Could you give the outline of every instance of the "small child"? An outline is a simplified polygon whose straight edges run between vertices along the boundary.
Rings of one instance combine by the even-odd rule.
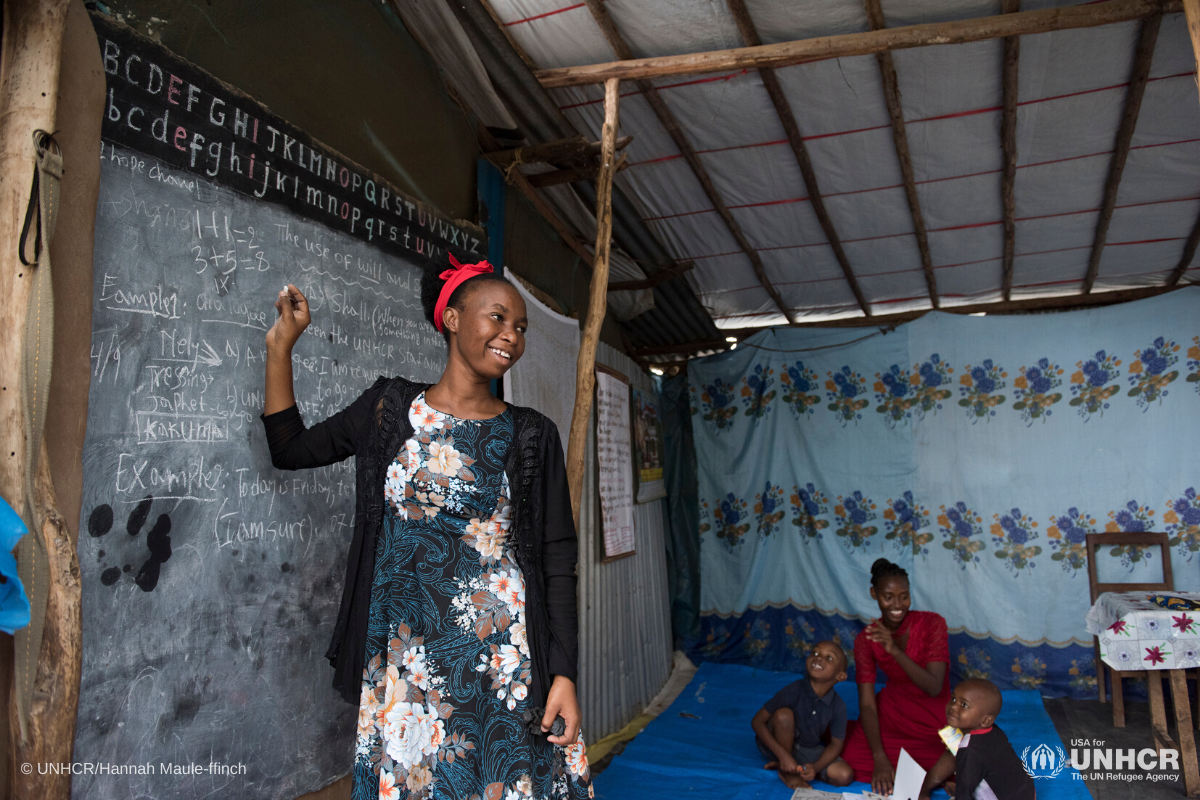
[[[1034,784],[1001,728],[994,723],[1002,708],[1002,695],[995,685],[985,680],[966,680],[954,688],[951,699],[947,705],[946,716],[948,724],[964,733],[955,753],[945,752],[927,774],[920,795],[921,800],[928,800],[933,788],[955,775],[954,800],[1036,800]]]
[[[847,658],[841,647],[829,640],[817,644],[806,661],[806,677],[784,687],[755,714],[752,724],[759,750],[771,760],[764,768],[778,770],[781,780],[790,788],[806,788],[817,778],[835,786],[845,786],[853,781],[853,770],[839,757],[844,744],[847,716],[845,703],[833,688],[837,682],[846,680]],[[828,731],[828,744],[823,744],[823,736]]]

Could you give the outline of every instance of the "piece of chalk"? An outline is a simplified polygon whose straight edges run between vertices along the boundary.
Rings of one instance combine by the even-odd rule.
[[[283,288],[283,291],[286,293],[290,293],[288,285],[285,284]]]

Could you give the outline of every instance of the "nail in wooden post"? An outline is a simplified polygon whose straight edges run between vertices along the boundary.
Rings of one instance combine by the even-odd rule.
[[[577,365],[575,402],[568,442],[567,469],[573,516],[578,530],[584,468],[584,454],[595,379],[594,374],[597,344],[606,309],[612,222],[611,202],[613,177],[616,170],[616,143],[618,126],[619,78],[605,81],[605,120],[603,125],[600,169],[596,179],[596,242],[586,319],[583,327]]]

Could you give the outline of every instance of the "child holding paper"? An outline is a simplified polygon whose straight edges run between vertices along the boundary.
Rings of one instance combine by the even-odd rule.
[[[920,800],[929,800],[932,790],[953,775],[956,780],[954,791],[955,800],[1037,800],[1034,784],[1002,730],[995,722],[1002,706],[1002,696],[995,685],[985,680],[965,680],[954,689],[946,710],[947,723],[963,734],[954,751],[947,750],[927,774],[920,795]]]
[[[771,760],[765,768],[778,770],[781,779],[790,789],[808,787],[810,781],[819,779],[835,786],[846,786],[853,780],[853,770],[839,757],[844,744],[847,715],[845,703],[833,688],[836,683],[846,679],[847,658],[841,647],[830,641],[819,642],[806,660],[806,677],[783,688],[757,712],[752,721],[758,747]],[[821,742],[826,730],[829,734],[828,745]]]

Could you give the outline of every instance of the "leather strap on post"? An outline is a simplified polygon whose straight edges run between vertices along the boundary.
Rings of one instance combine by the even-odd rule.
[[[50,578],[49,564],[42,535],[43,514],[36,501],[34,487],[42,449],[52,363],[54,310],[49,249],[54,233],[63,165],[62,153],[51,134],[39,129],[33,133],[35,152],[34,174],[29,205],[19,244],[21,261],[31,274],[32,286],[29,296],[22,347],[22,377],[21,388],[26,445],[24,518],[28,531],[17,546],[18,574],[31,603],[30,625],[15,633],[15,679],[21,741],[28,742],[28,720],[44,626]],[[34,232],[32,258],[26,259],[31,224]]]

